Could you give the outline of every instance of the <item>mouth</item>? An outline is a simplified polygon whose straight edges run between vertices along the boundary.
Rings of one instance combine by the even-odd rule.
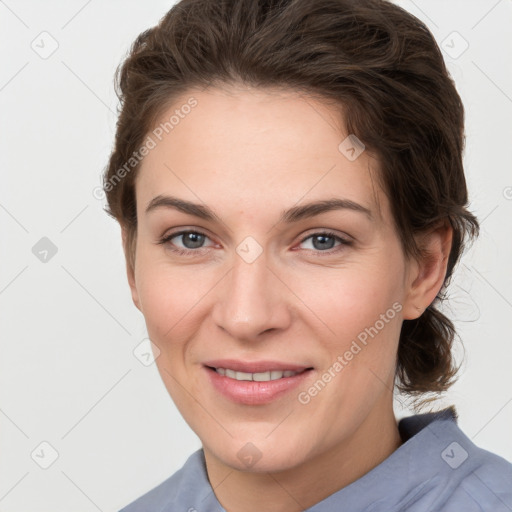
[[[220,375],[240,381],[247,381],[266,382],[295,376],[302,372],[300,372],[289,370],[271,370],[264,372],[257,372],[253,373],[237,371],[227,368],[210,368],[217,372]]]
[[[262,405],[270,403],[288,394],[308,377],[315,368],[287,363],[265,361],[248,363],[232,360],[217,361],[208,362],[203,366],[207,372],[209,380],[214,389],[226,398],[235,403],[249,405]]]

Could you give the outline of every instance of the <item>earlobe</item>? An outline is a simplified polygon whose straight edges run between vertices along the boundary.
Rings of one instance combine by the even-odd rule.
[[[135,275],[134,260],[133,255],[129,252],[135,249],[135,247],[128,247],[128,236],[126,230],[123,226],[121,229],[122,237],[122,244],[125,257],[126,271],[128,283],[130,288],[133,302],[136,307],[141,311],[141,306],[136,283]]]
[[[443,285],[446,274],[448,260],[452,244],[453,229],[450,224],[446,222],[421,235],[417,242],[422,252],[420,260],[414,263],[408,284],[407,296],[402,313],[404,319],[415,319],[421,316],[427,307],[433,302]]]

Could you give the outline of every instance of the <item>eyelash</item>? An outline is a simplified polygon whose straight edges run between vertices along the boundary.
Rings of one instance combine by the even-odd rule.
[[[303,238],[300,242],[300,245],[310,238],[317,236],[323,236],[337,239],[340,243],[337,247],[324,251],[309,249],[305,249],[313,252],[316,256],[320,257],[332,255],[345,248],[352,245],[352,241],[341,237],[332,232],[327,230],[313,233]],[[207,247],[203,247],[195,249],[184,249],[170,246],[169,249],[176,254],[183,256],[192,257],[201,255]],[[193,234],[201,235],[208,238],[206,234],[199,231],[191,230],[183,230],[178,232],[172,233],[160,239],[157,244],[161,245],[169,243],[172,239],[182,235],[194,233]]]

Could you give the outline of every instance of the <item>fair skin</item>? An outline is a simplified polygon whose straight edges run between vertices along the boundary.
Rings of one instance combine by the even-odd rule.
[[[134,303],[144,315],[150,338],[160,351],[156,361],[162,380],[186,421],[202,441],[210,483],[220,503],[229,512],[275,511],[290,512],[306,509],[367,473],[402,444],[393,412],[393,384],[401,321],[416,318],[434,299],[443,284],[451,241],[451,229],[441,226],[420,237],[431,258],[418,261],[405,257],[395,230],[388,199],[376,183],[377,162],[365,151],[352,162],[337,147],[346,136],[332,106],[297,93],[233,87],[191,91],[161,116],[164,121],[192,95],[199,103],[144,157],[136,183],[138,225],[134,269],[128,265],[128,278]],[[300,383],[263,403],[257,403],[260,383],[251,389],[256,402],[242,394],[238,401],[220,392],[212,381],[227,378],[205,364],[223,358],[248,364],[271,361],[305,370],[287,380]],[[289,223],[279,220],[283,211],[312,202],[337,198],[350,199],[372,213],[346,208],[327,211]],[[154,197],[167,195],[211,208],[219,219],[205,219],[161,204],[145,211]],[[382,314],[387,318],[378,331],[340,371],[332,372],[333,365],[367,327],[375,326]],[[331,368],[331,380],[305,404],[297,395],[311,388]],[[262,252],[250,263],[238,248]],[[168,238],[182,229],[199,233],[205,237],[181,235]],[[174,253],[172,248],[186,250],[188,255]],[[252,245],[239,245],[249,236]]]

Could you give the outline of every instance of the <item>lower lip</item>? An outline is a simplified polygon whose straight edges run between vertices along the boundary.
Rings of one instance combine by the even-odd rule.
[[[221,375],[211,368],[205,367],[209,378],[214,388],[227,398],[236,403],[248,405],[262,405],[270,403],[295,389],[309,377],[312,370],[306,370],[296,375],[292,376],[264,382],[250,381],[241,381]]]

